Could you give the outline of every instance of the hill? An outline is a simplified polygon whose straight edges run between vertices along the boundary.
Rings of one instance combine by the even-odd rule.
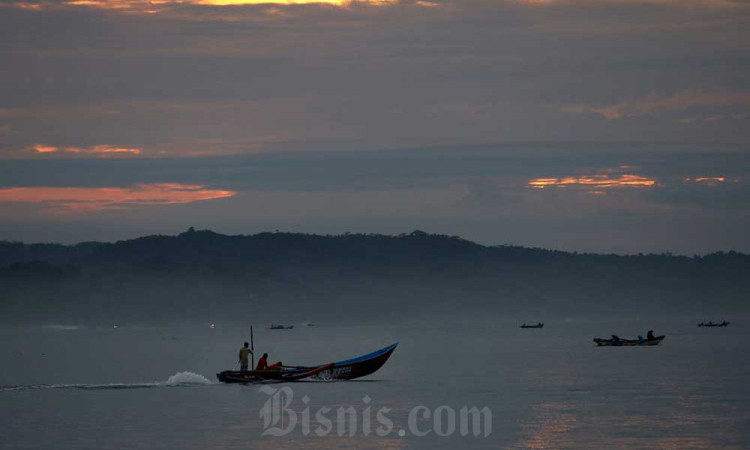
[[[278,321],[407,320],[438,315],[447,317],[482,316],[541,318],[558,317],[596,317],[692,314],[701,317],[728,317],[748,310],[750,256],[734,252],[689,257],[666,254],[629,256],[584,254],[509,246],[484,246],[453,236],[435,235],[417,231],[396,236],[372,234],[349,234],[330,236],[289,233],[265,233],[233,236],[191,229],[176,236],[149,236],[111,243],[90,242],[71,245],[0,242],[0,315],[4,323],[139,323],[185,321]]]

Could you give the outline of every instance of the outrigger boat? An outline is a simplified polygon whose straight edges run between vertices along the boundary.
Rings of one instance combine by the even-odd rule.
[[[519,327],[525,329],[530,328],[543,328],[544,324],[544,323],[539,322],[539,323],[531,325],[528,325],[524,323]]]
[[[710,321],[706,323],[702,322],[697,325],[700,327],[724,327],[728,326],[731,322],[723,321],[720,323],[714,323]]]
[[[278,369],[242,372],[238,371],[224,371],[217,374],[218,381],[226,383],[248,383],[264,381],[296,381],[311,377],[323,380],[350,380],[372,374],[385,364],[399,343],[395,343],[374,352],[354,358],[333,363],[314,366],[282,366]]]
[[[639,339],[613,339],[615,338],[610,339],[594,338],[593,341],[599,346],[650,346],[657,345],[666,337],[663,335],[651,338]]]

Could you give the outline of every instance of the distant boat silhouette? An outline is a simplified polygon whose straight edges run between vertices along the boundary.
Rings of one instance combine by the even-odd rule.
[[[613,338],[611,339],[594,338],[593,341],[599,346],[651,346],[658,345],[665,337],[664,335],[658,336],[652,338],[638,339],[622,339],[617,337],[613,335]]]
[[[293,329],[294,327],[293,325],[289,326],[279,325],[271,324],[268,328],[268,329],[273,330],[280,330]]]
[[[723,321],[720,323],[714,323],[711,321],[707,322],[702,322],[697,325],[700,327],[725,327],[727,326],[731,323],[727,321]]]
[[[540,323],[528,325],[525,323],[524,323],[519,327],[522,328],[543,328],[544,324],[545,323],[538,322]]]

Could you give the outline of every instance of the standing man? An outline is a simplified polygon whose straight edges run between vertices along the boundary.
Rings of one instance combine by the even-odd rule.
[[[244,346],[239,350],[239,354],[240,372],[247,372],[248,366],[248,359],[249,355],[254,352],[249,348],[248,342],[244,342]]]

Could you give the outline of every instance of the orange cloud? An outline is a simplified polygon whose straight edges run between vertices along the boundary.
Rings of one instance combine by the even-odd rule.
[[[612,176],[608,174],[595,174],[597,175],[559,178],[539,178],[528,181],[528,186],[537,189],[543,189],[551,187],[562,188],[570,186],[583,186],[595,189],[592,193],[599,195],[605,192],[601,189],[631,187],[651,187],[655,185],[657,181],[640,176],[625,174],[617,176]]]
[[[40,204],[53,213],[70,214],[75,214],[108,210],[118,210],[141,206],[157,206],[188,203],[199,201],[230,197],[236,195],[235,191],[206,189],[205,185],[192,185],[173,183],[154,183],[150,184],[140,184],[130,187],[28,187],[0,188],[0,202],[15,202]]]
[[[561,111],[569,113],[590,113],[600,115],[608,120],[620,119],[629,117],[653,115],[665,111],[679,111],[694,107],[704,106],[713,107],[750,106],[750,93],[740,93],[725,91],[701,91],[692,90],[680,92],[669,97],[654,93],[648,95],[640,99],[599,107],[582,104],[563,107]]]
[[[34,144],[34,145],[28,148],[28,150],[34,151],[38,153],[49,153],[56,152],[60,150],[58,147],[48,146],[41,144]]]
[[[256,5],[284,7],[288,6],[314,4],[346,8],[352,5],[363,5],[378,6],[400,4],[402,0],[65,0],[60,3],[56,3],[38,0],[10,3],[0,3],[0,7],[17,8],[31,10],[38,10],[68,8],[88,8],[114,10],[124,13],[149,14],[158,13],[173,7],[177,7],[185,5],[214,6],[239,6]],[[429,1],[418,1],[413,5],[425,7],[432,7],[438,5]]]
[[[32,0],[6,3],[0,3],[0,7],[20,8],[30,10],[39,10],[70,7],[81,7],[116,10],[126,13],[141,13],[146,14],[159,13],[172,6],[190,5],[213,6],[241,6],[245,5],[288,6],[315,4],[346,8],[352,5],[369,5],[373,6],[392,5],[404,5],[430,8],[442,5],[436,2],[428,0],[419,0],[408,2],[401,0],[65,0],[60,3],[49,2],[44,0]],[[629,3],[683,6],[709,8],[726,8],[743,9],[747,6],[740,0],[605,0],[613,4],[625,4]],[[503,0],[508,3],[518,3],[527,5],[531,7],[554,5],[572,6],[592,4],[600,4],[603,0]]]
[[[726,181],[726,177],[697,177],[693,178],[685,178],[684,181],[686,183],[695,183],[702,184],[710,186],[716,186]]]
[[[131,148],[117,147],[109,145],[98,145],[84,148],[80,147],[56,147],[38,143],[26,148],[26,150],[38,153],[61,153],[84,154],[107,156],[127,154],[134,155],[140,155],[143,151],[138,148]]]
[[[16,3],[12,3],[8,6],[23,9],[24,9],[37,11],[42,9],[42,4],[37,3],[23,2],[14,2]]]
[[[188,3],[203,5],[221,6],[240,5],[272,4],[281,5],[319,4],[338,6],[347,6],[356,1],[350,0],[194,0]],[[355,3],[375,5],[381,5],[394,4],[399,2],[399,0],[357,0]]]

